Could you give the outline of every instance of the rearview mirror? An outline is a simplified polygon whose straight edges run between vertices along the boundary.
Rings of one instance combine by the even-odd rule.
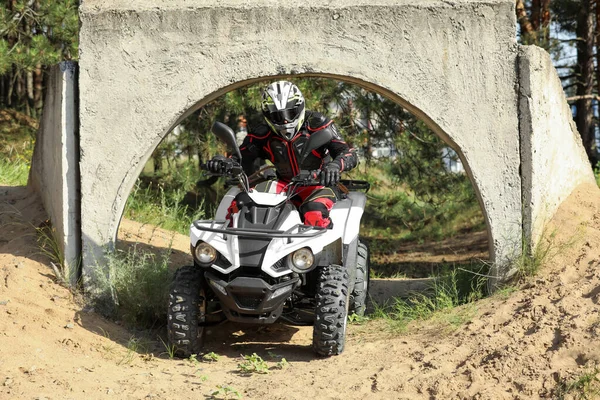
[[[300,166],[305,159],[312,151],[317,149],[328,143],[333,139],[333,135],[330,129],[327,127],[316,132],[311,134],[309,138],[302,151],[300,159]]]
[[[232,129],[225,124],[217,121],[213,125],[211,130],[216,136],[228,146],[231,151],[233,151],[240,161],[242,158],[241,153],[237,144],[236,138],[234,133]]]

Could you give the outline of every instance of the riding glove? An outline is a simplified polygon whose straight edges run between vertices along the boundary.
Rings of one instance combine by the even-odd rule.
[[[341,177],[341,168],[337,163],[333,162],[327,165],[321,172],[320,183],[325,186],[332,186],[338,183]]]
[[[230,158],[227,158],[221,155],[217,155],[207,162],[206,166],[208,171],[214,173],[219,174],[223,174],[228,172],[237,164],[236,161]]]

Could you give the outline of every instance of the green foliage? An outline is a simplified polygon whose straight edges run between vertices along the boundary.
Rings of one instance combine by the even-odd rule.
[[[554,232],[547,241],[543,239],[539,241],[535,248],[530,252],[523,250],[520,256],[515,260],[518,278],[530,277],[536,275],[540,268],[542,266],[552,258],[556,253],[556,248],[554,247],[552,239],[556,233]],[[528,244],[524,238],[522,243],[523,249],[526,249]]]
[[[166,320],[166,313],[168,301],[168,291],[171,280],[171,274],[168,268],[170,249],[165,250],[162,254],[156,255],[144,250],[137,243],[125,251],[119,249],[105,255],[106,264],[102,269],[108,273],[97,275],[99,291],[107,295],[93,299],[98,310],[133,327],[153,327],[157,322]]]
[[[0,110],[0,184],[9,185],[18,185],[23,186],[27,184],[31,158],[33,153],[33,144],[37,127],[37,123],[33,120],[22,114],[15,111]]]
[[[557,234],[557,230],[550,231],[546,228],[542,231],[541,235],[535,247],[529,251],[528,248],[528,239],[523,236],[521,248],[524,249],[519,256],[515,260],[515,267],[517,271],[516,279],[521,279],[533,276],[537,274],[540,268],[549,262],[558,254],[575,245],[581,239],[584,234],[584,228],[585,224],[581,224],[574,235],[567,241],[563,243],[557,243],[555,239]]]
[[[236,398],[241,400],[242,396],[238,390],[230,386],[226,385],[217,385],[216,390],[210,393],[210,399],[219,400],[227,400]]]
[[[600,188],[600,163],[599,161],[596,165],[596,166],[594,169],[594,174],[596,181],[597,184]]]
[[[499,298],[505,300],[509,298],[512,294],[518,291],[518,290],[517,286],[513,285],[509,285],[509,286],[502,287],[495,291],[493,294],[494,297]]]
[[[22,161],[12,161],[4,159],[0,159],[0,185],[17,186],[23,186],[27,185],[28,178],[29,172],[29,163]]]
[[[282,370],[288,368],[289,366],[289,362],[285,359],[287,358],[281,358],[281,360],[277,362],[275,366],[272,368]]]
[[[146,182],[142,180],[138,180],[127,201],[124,213],[125,217],[139,222],[152,224],[168,230],[176,231],[183,234],[188,234],[191,223],[195,220],[201,219],[212,213],[212,206],[205,203],[202,196],[192,191],[186,191],[186,187],[190,186],[191,175],[186,175],[181,172],[190,170],[182,167],[167,180],[159,177]],[[193,200],[198,200],[199,204],[195,205],[184,204],[187,195],[192,195]]]
[[[78,34],[79,24],[77,0],[14,0],[0,4],[0,77],[4,83],[0,88],[0,107],[6,107],[23,112],[30,117],[39,117],[42,113],[44,94],[44,75],[50,67],[64,60],[75,60],[78,55]]]
[[[259,356],[255,352],[251,355],[243,355],[244,361],[238,364],[238,368],[242,374],[254,374],[252,373],[267,374],[269,371],[269,369],[266,362]]]
[[[461,325],[473,316],[473,309],[465,306],[483,298],[486,280],[481,273],[481,265],[477,271],[461,269],[455,269],[447,275],[434,278],[430,292],[416,293],[406,299],[396,298],[392,305],[374,305],[375,309],[370,318],[387,320],[393,330],[402,332],[406,330],[409,324],[414,321],[421,321],[436,318],[447,324],[454,326]]]
[[[362,316],[352,313],[354,314],[348,315],[348,321],[350,324],[357,325],[362,325],[366,323],[370,320],[370,318],[366,316]]]
[[[47,0],[33,1],[19,0],[0,5],[0,48],[0,74],[6,73],[12,65],[17,72],[24,71],[33,71],[39,66],[49,66],[57,63],[62,60],[73,59],[77,57],[79,20],[77,10],[79,3],[75,0]]]
[[[141,352],[146,352],[148,347],[146,341],[140,338],[136,338],[135,336],[131,336],[128,340],[126,345],[127,351],[123,357],[117,362],[117,365],[127,365],[132,364],[135,359],[137,354]]]
[[[35,228],[36,232],[37,245],[41,253],[49,259],[55,275],[56,281],[66,287],[70,286],[72,276],[67,276],[67,270],[64,257],[57,236],[56,229],[51,224],[49,220],[47,220],[42,225]],[[77,274],[75,269],[69,272],[72,274]]]
[[[219,360],[220,356],[217,354],[213,352],[208,352],[210,353],[207,353],[202,356],[202,360],[206,362],[216,362]]]
[[[167,356],[168,354],[169,359],[173,359],[175,357],[176,347],[174,344],[171,345],[167,343],[159,336],[159,339],[161,342],[166,351]],[[192,362],[197,361],[195,357],[197,356],[195,355],[191,355],[189,360]]]
[[[592,369],[584,372],[573,380],[569,380],[561,377],[558,381],[555,389],[553,398],[560,400],[568,399],[585,400],[590,400],[600,398],[600,381],[599,377],[600,373],[600,369],[596,366]]]

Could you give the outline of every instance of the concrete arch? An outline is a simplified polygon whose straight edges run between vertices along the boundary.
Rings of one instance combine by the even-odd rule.
[[[358,83],[392,98],[423,119],[445,140],[458,150],[478,191],[491,239],[492,259],[499,265],[508,265],[509,259],[520,252],[522,227],[517,62],[518,51],[515,41],[514,3],[510,1],[427,1],[417,4],[404,1],[381,0],[376,3],[356,0],[349,5],[334,1],[324,5],[314,0],[300,6],[291,1],[271,2],[229,0],[215,5],[207,0],[195,1],[177,0],[157,8],[148,0],[123,1],[89,0],[81,6],[80,61],[80,124],[82,219],[84,271],[90,274],[100,248],[114,239],[127,196],[150,153],[171,127],[197,106],[236,86],[273,76],[327,75]]]

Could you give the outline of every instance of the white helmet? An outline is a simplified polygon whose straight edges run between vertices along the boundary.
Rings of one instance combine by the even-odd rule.
[[[305,115],[305,101],[301,92],[297,86],[288,81],[279,81],[271,84],[266,87],[263,93],[262,100],[262,111],[266,121],[276,133],[288,140],[293,139],[299,131],[304,121]]]

